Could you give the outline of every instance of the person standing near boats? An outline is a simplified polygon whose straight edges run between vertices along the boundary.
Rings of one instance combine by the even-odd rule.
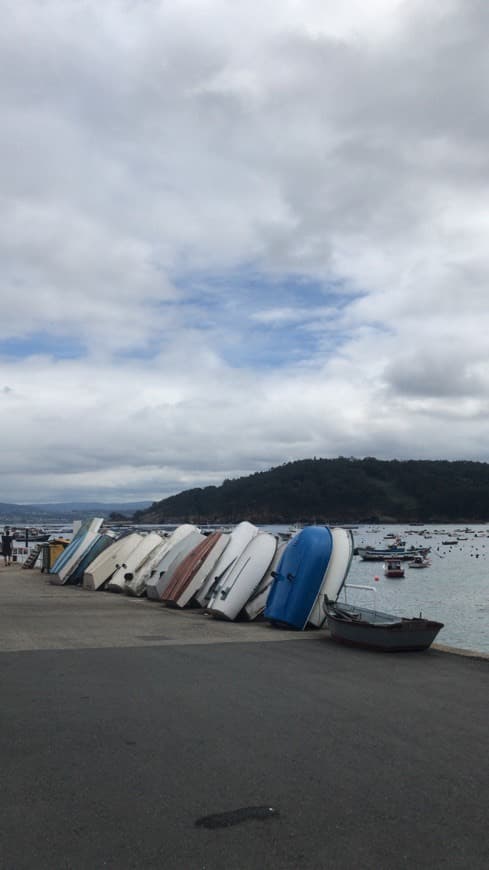
[[[4,558],[4,562],[5,566],[11,565],[13,536],[10,531],[8,526],[4,528],[4,532],[2,535],[2,553]]]

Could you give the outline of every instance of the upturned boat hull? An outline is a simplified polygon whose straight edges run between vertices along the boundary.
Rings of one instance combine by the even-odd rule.
[[[309,617],[309,624],[317,628],[323,627],[326,617],[322,604],[324,594],[329,600],[336,600],[349,572],[353,555],[353,536],[350,530],[338,527],[331,529],[332,539],[332,552],[316,601]]]
[[[307,624],[317,598],[331,556],[333,540],[330,528],[310,526],[303,529],[288,543],[275,573],[274,582],[269,594],[264,617],[274,623],[288,626],[297,630],[303,630]]]
[[[152,600],[161,601],[164,593],[174,574],[178,567],[183,561],[205,538],[197,528],[193,527],[181,538],[177,540],[165,554],[160,562],[156,567],[152,576],[148,578],[146,588],[146,594],[148,598]]]
[[[62,585],[67,582],[70,575],[76,568],[90,548],[98,539],[99,535],[99,530],[103,522],[103,518],[95,517],[83,522],[80,528],[70,543],[60,555],[51,568],[49,582],[54,585]]]
[[[106,589],[111,592],[122,593],[125,591],[126,575],[130,575],[135,572],[147,557],[161,542],[161,535],[151,531],[148,535],[144,536],[136,546],[134,550],[130,552],[125,561],[114,573],[107,584]]]
[[[266,532],[259,532],[249,543],[240,556],[232,565],[216,586],[207,608],[207,612],[222,619],[232,620],[236,619],[266,574],[275,554],[277,546],[277,538]]]
[[[231,566],[241,555],[245,548],[258,533],[258,528],[247,521],[243,521],[236,526],[230,534],[226,548],[195,596],[196,602],[202,607],[206,608],[213,595],[214,590]]]
[[[221,540],[223,536],[221,532],[217,531],[204,538],[181,562],[174,573],[172,579],[165,588],[162,598],[163,602],[170,606],[183,607],[189,602],[199,587],[192,584],[201,568],[200,583],[202,583],[207,575],[212,569],[227,543],[227,539]]]
[[[132,533],[115,541],[110,547],[91,562],[85,571],[83,577],[83,588],[94,591],[102,588],[104,585],[130,554],[142,539],[141,535],[137,533]]]

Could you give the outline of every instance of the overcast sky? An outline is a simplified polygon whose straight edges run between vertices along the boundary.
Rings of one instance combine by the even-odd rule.
[[[481,0],[163,0],[0,0],[0,91],[2,118],[0,145],[0,350],[1,476],[0,501],[118,500],[151,499],[307,457],[462,458],[489,461],[489,2]]]

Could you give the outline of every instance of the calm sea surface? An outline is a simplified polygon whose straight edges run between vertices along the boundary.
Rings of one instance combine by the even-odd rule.
[[[393,541],[384,539],[387,534],[398,533],[408,546],[431,546],[431,566],[425,569],[409,569],[405,564],[405,579],[389,579],[384,577],[382,562],[363,562],[359,556],[354,557],[347,582],[370,585],[376,588],[376,593],[348,591],[348,601],[406,616],[422,616],[445,623],[435,642],[464,649],[489,652],[489,525],[472,525],[469,530],[455,534],[462,527],[453,525],[413,527],[400,526],[361,526],[353,531],[355,546],[385,547]],[[457,538],[457,543],[450,546],[441,542]],[[427,529],[427,534],[422,536],[419,531]],[[374,583],[375,575],[381,579]]]

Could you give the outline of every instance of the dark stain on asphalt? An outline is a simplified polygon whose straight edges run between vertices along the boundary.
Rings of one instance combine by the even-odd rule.
[[[195,822],[195,826],[210,829],[224,828],[236,825],[251,820],[265,820],[279,815],[278,810],[268,806],[249,806],[225,812],[210,815],[199,818]]]

